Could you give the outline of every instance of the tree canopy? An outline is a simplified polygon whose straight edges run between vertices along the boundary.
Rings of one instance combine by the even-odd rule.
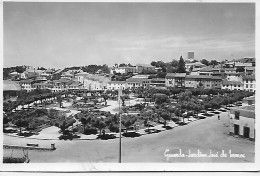
[[[185,63],[183,58],[182,57],[181,55],[179,62],[177,72],[180,73],[186,73]]]

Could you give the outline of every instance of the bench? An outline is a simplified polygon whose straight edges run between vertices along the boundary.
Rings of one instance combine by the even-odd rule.
[[[39,145],[40,144],[27,143],[27,146],[38,147]]]

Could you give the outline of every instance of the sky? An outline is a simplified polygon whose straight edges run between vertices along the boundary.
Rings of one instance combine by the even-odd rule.
[[[83,66],[91,64],[101,65],[106,64],[110,66],[114,65],[115,63],[148,64],[152,61],[156,61],[161,60],[168,63],[174,59],[178,60],[182,56],[187,59],[187,51],[194,51],[196,60],[206,59],[210,60],[215,59],[221,61],[221,60],[246,57],[255,57],[255,3],[249,3],[133,3],[75,2],[71,3],[67,2],[4,2],[3,9],[4,67],[20,65],[41,66],[49,68],[59,68],[73,66]]]

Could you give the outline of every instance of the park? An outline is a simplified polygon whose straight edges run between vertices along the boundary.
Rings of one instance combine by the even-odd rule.
[[[37,93],[31,92],[20,96],[16,102],[12,102],[4,103],[4,144],[12,146],[25,146],[29,143],[48,148],[53,143],[55,143],[56,150],[52,151],[41,151],[33,150],[29,151],[30,162],[61,162],[65,161],[78,162],[118,162],[119,130],[119,119],[121,116],[122,124],[122,162],[208,162],[209,160],[213,162],[254,162],[254,142],[244,139],[239,139],[235,138],[229,134],[228,127],[229,120],[228,111],[230,106],[240,106],[241,99],[252,95],[252,93],[243,91],[210,90],[190,89],[180,89],[174,88],[170,89],[147,87],[145,88],[141,87],[133,90],[123,90],[123,96],[118,99],[118,91],[106,91],[86,92],[78,90],[74,91],[58,93],[44,92]],[[170,148],[180,148],[185,151],[201,149],[205,152],[209,149],[214,149],[218,151],[232,149],[237,152],[245,152],[246,158],[178,158],[167,160],[163,154],[165,150]],[[4,149],[4,157],[13,156],[21,154],[18,149]],[[68,157],[66,153],[70,153]]]

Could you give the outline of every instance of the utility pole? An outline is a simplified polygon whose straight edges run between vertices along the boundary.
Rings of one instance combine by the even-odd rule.
[[[121,163],[121,112],[120,107],[122,92],[122,88],[120,87],[118,91],[118,96],[119,110],[119,163]]]
[[[119,114],[119,136],[120,134],[119,141],[119,163],[121,163],[121,114]]]

